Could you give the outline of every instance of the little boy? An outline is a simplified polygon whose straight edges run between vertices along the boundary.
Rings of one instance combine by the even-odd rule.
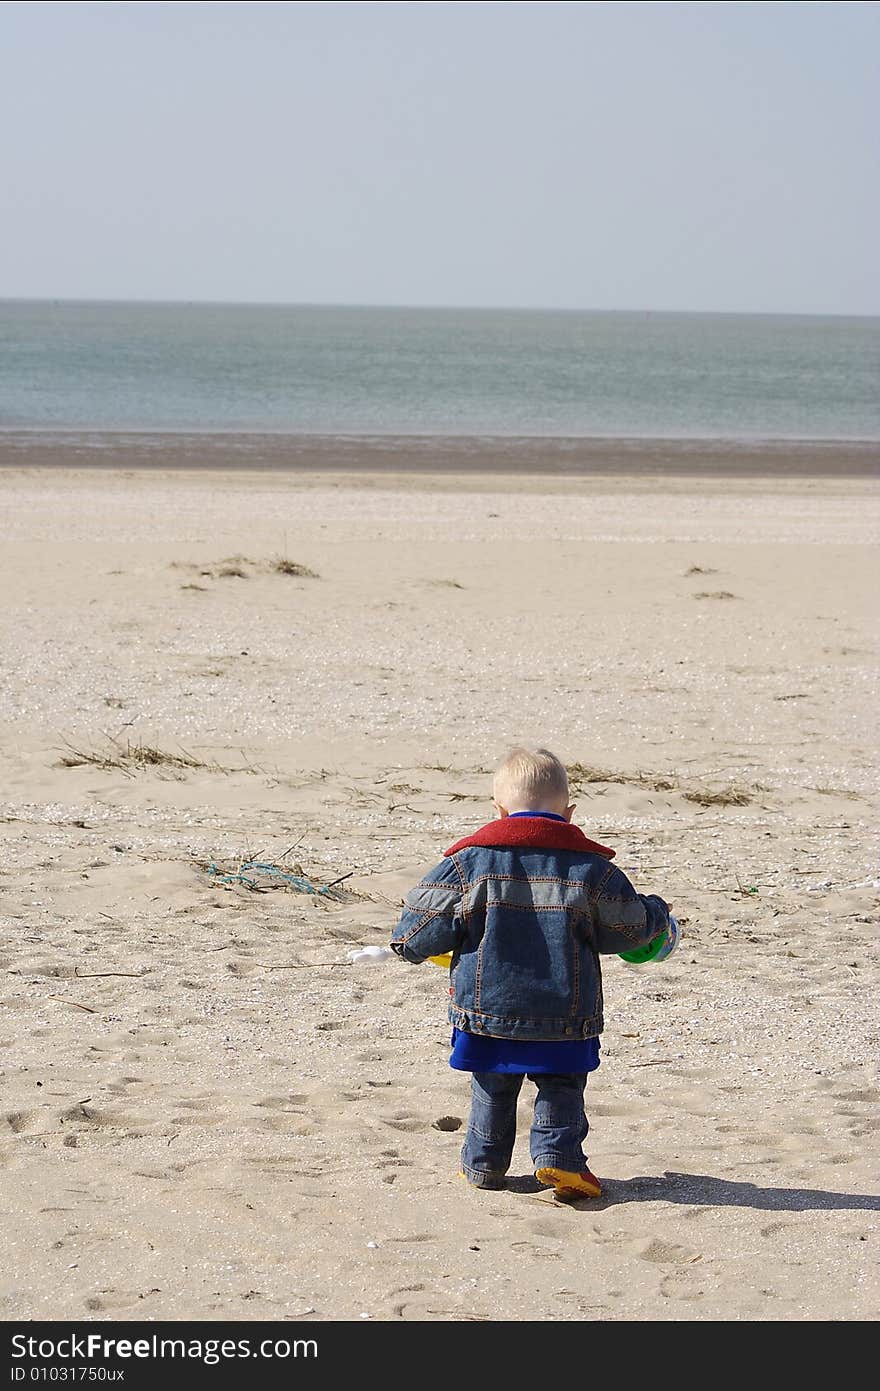
[[[669,905],[656,895],[639,896],[624,874],[609,863],[615,852],[592,841],[573,825],[567,775],[562,763],[546,749],[514,748],[495,773],[492,798],[499,818],[446,850],[443,861],[406,895],[402,917],[393,934],[392,949],[413,964],[451,951],[449,1018],[453,1025],[451,1067],[472,1073],[472,1109],[461,1156],[463,1174],[475,1187],[502,1189],[515,1142],[517,1100],[525,1075],[538,1087],[529,1147],[537,1179],[563,1199],[601,1196],[601,1185],[589,1170],[582,1146],[589,1129],[582,1099],[589,1072],[599,1067],[599,1036],[603,1027],[600,953],[618,953],[644,945],[669,929]]]

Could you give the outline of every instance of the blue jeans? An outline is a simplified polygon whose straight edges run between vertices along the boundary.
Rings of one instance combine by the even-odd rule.
[[[468,1128],[461,1154],[462,1169],[470,1182],[484,1188],[501,1188],[511,1161],[516,1135],[516,1106],[525,1075],[487,1072],[472,1074],[472,1103]],[[589,1128],[584,1109],[583,1096],[588,1074],[535,1074],[528,1077],[537,1088],[530,1138],[530,1149],[533,1168],[552,1167],[578,1173],[587,1167],[582,1145]]]

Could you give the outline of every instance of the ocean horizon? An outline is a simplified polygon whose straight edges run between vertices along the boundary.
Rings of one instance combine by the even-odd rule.
[[[0,432],[35,432],[246,434],[322,436],[549,438],[634,440],[876,442],[880,437],[880,317],[542,309],[476,309],[61,300],[2,300],[0,304]]]

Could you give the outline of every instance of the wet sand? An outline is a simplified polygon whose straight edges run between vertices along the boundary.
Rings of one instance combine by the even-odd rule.
[[[0,468],[38,467],[241,469],[367,473],[411,473],[483,475],[577,476],[740,477],[753,478],[880,477],[880,443],[851,441],[751,441],[458,436],[336,436],[265,434],[148,433],[8,431],[0,434]]]

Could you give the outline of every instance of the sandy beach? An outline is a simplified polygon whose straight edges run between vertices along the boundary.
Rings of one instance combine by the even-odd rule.
[[[5,1319],[868,1320],[879,1315],[877,1133],[877,551],[880,492],[862,463],[700,473],[696,463],[671,477],[649,461],[622,475],[593,466],[570,473],[414,471],[344,471],[133,468],[134,455],[110,450],[104,468],[42,467],[7,443],[0,479],[3,674],[0,683],[0,1077],[0,1317]],[[480,1194],[456,1177],[470,1079],[447,1068],[446,978],[432,966],[351,967],[349,949],[387,941],[402,893],[452,842],[491,818],[489,770],[513,741],[546,742],[571,768],[579,825],[608,846],[639,889],[673,899],[685,938],[671,962],[639,972],[606,958],[603,1063],[587,1087],[590,1165],[607,1185],[604,1199],[564,1206],[532,1182],[527,1149],[529,1086],[509,1190]],[[251,864],[275,865],[326,893],[310,893]]]

